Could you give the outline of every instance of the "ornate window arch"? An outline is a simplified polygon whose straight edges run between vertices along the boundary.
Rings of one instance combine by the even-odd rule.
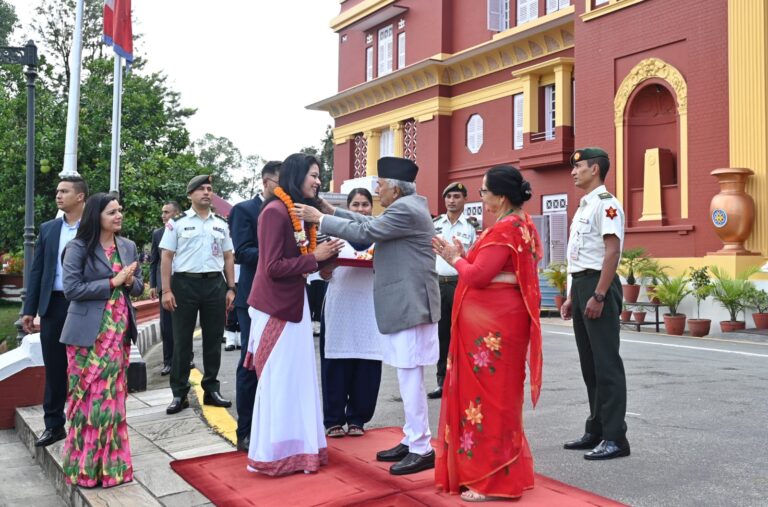
[[[665,81],[674,92],[679,119],[679,133],[680,147],[679,156],[680,178],[680,211],[682,219],[688,219],[688,132],[687,109],[687,84],[683,76],[677,68],[660,59],[654,57],[641,60],[626,76],[619,87],[614,100],[614,112],[616,155],[616,194],[619,200],[623,202],[624,198],[625,121],[627,105],[634,91],[645,81],[656,78]]]

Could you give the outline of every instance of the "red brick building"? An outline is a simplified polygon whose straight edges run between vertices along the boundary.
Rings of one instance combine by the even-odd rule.
[[[606,186],[622,200],[628,217],[627,246],[642,246],[676,268],[703,263],[703,257],[723,246],[711,223],[709,203],[720,187],[710,171],[723,167],[748,167],[755,171],[748,188],[758,202],[755,228],[749,245],[759,257],[706,260],[735,270],[736,265],[760,262],[768,250],[768,215],[759,204],[766,187],[766,79],[767,75],[766,2],[758,0],[391,0],[340,0],[341,12],[330,24],[339,36],[339,93],[309,107],[326,111],[335,119],[334,191],[349,179],[375,176],[375,161],[386,154],[413,158],[419,165],[418,192],[428,197],[433,214],[444,211],[440,190],[451,181],[463,181],[470,189],[469,201],[476,201],[482,175],[492,165],[507,163],[519,167],[532,185],[536,196],[526,205],[530,214],[546,217],[538,219],[549,246],[550,260],[563,259],[567,226],[581,195],[570,179],[568,159],[575,146],[600,146],[610,153],[612,166]]]

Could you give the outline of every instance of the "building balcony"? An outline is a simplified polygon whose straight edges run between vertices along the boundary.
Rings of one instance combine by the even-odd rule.
[[[537,169],[547,167],[561,167],[569,164],[570,157],[574,150],[574,143],[573,130],[571,126],[555,127],[554,132],[524,133],[523,148],[517,151],[519,155],[519,164],[521,169]]]

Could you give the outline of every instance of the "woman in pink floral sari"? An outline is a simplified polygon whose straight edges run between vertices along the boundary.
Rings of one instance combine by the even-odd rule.
[[[136,338],[135,314],[128,295],[140,295],[144,287],[137,266],[137,251],[134,243],[118,235],[122,225],[122,209],[115,195],[100,193],[88,198],[76,238],[67,245],[62,263],[64,293],[70,304],[60,341],[67,345],[68,373],[69,382],[66,417],[70,425],[63,449],[63,468],[67,482],[84,487],[113,486],[132,480],[133,473],[126,419],[127,373],[131,340]]]
[[[436,481],[438,488],[473,502],[521,497],[523,491],[534,487],[533,459],[523,430],[523,403],[526,356],[529,364],[532,402],[535,406],[540,393],[542,360],[539,312],[540,294],[536,264],[541,254],[539,237],[529,215],[520,208],[531,196],[531,189],[518,170],[510,166],[496,166],[486,173],[480,193],[487,212],[495,216],[498,221],[484,232],[466,255],[460,243],[449,244],[438,236],[433,241],[434,251],[457,269],[459,277],[452,313],[452,330],[439,426],[436,467]]]

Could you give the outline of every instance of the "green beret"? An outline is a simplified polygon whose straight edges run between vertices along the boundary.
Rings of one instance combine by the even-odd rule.
[[[467,195],[467,190],[466,186],[459,182],[455,182],[450,184],[443,190],[442,195],[444,197],[450,192],[461,192],[465,198]]]
[[[194,191],[199,187],[204,184],[208,183],[208,184],[212,183],[212,176],[208,175],[198,175],[190,180],[187,186],[187,192],[188,194]]]
[[[600,157],[609,158],[608,154],[600,148],[594,147],[589,147],[585,148],[579,149],[572,154],[570,158],[570,163],[572,167],[581,160],[591,159]]]

